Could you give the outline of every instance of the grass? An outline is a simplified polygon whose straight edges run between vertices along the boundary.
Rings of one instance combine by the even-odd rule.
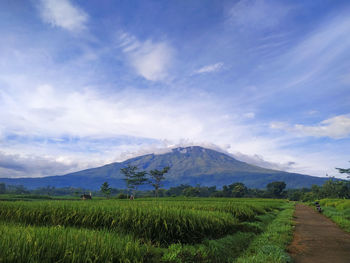
[[[167,249],[162,258],[162,262],[176,263],[189,262],[204,262],[208,263],[213,262],[220,263],[231,262],[248,246],[251,241],[256,235],[253,233],[248,233],[238,232],[233,235],[230,235],[220,239],[216,240],[206,240],[201,244],[190,246],[192,245],[174,244]]]
[[[286,247],[292,240],[293,227],[292,224],[292,218],[294,210],[294,204],[290,203],[286,205],[284,210],[278,214],[276,218],[268,225],[266,231],[264,232],[253,240],[248,248],[235,262],[240,263],[282,263],[291,262],[291,258],[286,252]]]
[[[221,263],[236,262],[237,257],[242,262],[287,262],[285,261],[269,261],[272,258],[265,255],[268,248],[274,253],[278,251],[279,258],[285,255],[282,239],[288,240],[287,225],[283,220],[287,218],[286,212],[292,210],[292,205],[283,200],[250,199],[182,198],[166,198],[168,199],[115,200],[69,201],[39,200],[31,202],[17,201],[0,202],[0,262],[166,262],[170,263],[185,262],[216,262]],[[255,254],[262,259],[269,259],[266,261],[249,261]],[[258,250],[260,246],[264,247],[262,251]]]
[[[99,201],[93,202],[53,201],[33,202],[6,202],[0,203],[0,220],[41,226],[50,225],[54,226],[59,225],[77,227],[83,227],[93,229],[102,229],[106,228],[123,233],[131,233],[144,240],[166,244],[181,242],[182,243],[197,243],[206,238],[218,238],[236,232],[239,228],[238,220],[230,214],[214,211],[210,212],[191,209],[181,209],[170,205],[156,206],[144,206],[136,202],[120,203],[116,201],[108,202]]]
[[[319,202],[323,210],[323,214],[329,218],[336,223],[339,227],[348,232],[350,232],[350,200],[346,199],[323,199]]]
[[[8,224],[0,223],[0,262],[78,262],[156,262],[157,258],[157,253],[155,249],[149,245],[142,244],[131,236],[125,235],[118,235],[104,231],[99,231],[83,229],[67,228],[59,226],[51,227],[42,227],[24,226],[13,224]]]
[[[162,257],[162,261],[172,263],[189,262],[202,262],[208,263],[212,262],[221,263],[225,263],[234,262],[237,257],[243,253],[243,252],[256,237],[265,230],[268,224],[276,217],[276,213],[270,213],[263,215],[257,217],[258,221],[254,222],[247,222],[247,225],[251,225],[252,232],[238,232],[233,235],[229,235],[223,238],[215,240],[205,240],[200,244],[194,245],[174,244],[169,247]]]

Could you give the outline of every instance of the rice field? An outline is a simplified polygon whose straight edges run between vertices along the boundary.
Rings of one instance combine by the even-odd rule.
[[[207,198],[179,199],[165,199],[112,200],[70,201],[65,200],[33,201],[0,201],[0,262],[159,262],[233,262],[242,256],[251,243],[266,232],[268,228],[280,214],[292,208],[293,204],[284,200],[258,199],[228,199]]]

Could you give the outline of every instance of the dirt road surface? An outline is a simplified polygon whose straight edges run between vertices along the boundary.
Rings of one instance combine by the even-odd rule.
[[[288,250],[295,263],[350,263],[350,234],[345,232],[329,219],[315,211],[311,208],[305,205],[297,204],[295,214],[294,213],[296,226],[295,227],[293,243],[288,248]]]

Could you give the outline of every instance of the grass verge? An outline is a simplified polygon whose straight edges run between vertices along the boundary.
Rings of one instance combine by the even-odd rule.
[[[260,235],[255,238],[250,244],[246,251],[234,262],[241,263],[281,263],[292,262],[290,257],[288,253],[286,252],[286,248],[292,240],[293,234],[293,227],[292,218],[294,210],[294,203],[288,203],[283,211],[281,211],[273,221],[268,225],[266,230]]]
[[[348,199],[330,199],[326,198],[328,199],[323,199],[319,201],[319,202],[321,206],[323,215],[324,215],[329,218],[341,228],[346,231],[350,233],[350,200]],[[316,209],[315,206],[314,202],[309,202],[308,205],[315,209]]]

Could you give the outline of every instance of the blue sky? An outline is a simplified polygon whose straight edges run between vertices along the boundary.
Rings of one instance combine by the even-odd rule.
[[[240,160],[266,167],[319,176],[331,175],[339,176],[334,167],[348,167],[350,159],[350,7],[349,1],[281,1],[259,0],[224,1],[89,1],[57,0],[25,1],[0,1],[0,162],[0,177],[32,177],[56,175],[125,159],[150,152],[161,153],[177,146],[200,145],[228,152]]]

